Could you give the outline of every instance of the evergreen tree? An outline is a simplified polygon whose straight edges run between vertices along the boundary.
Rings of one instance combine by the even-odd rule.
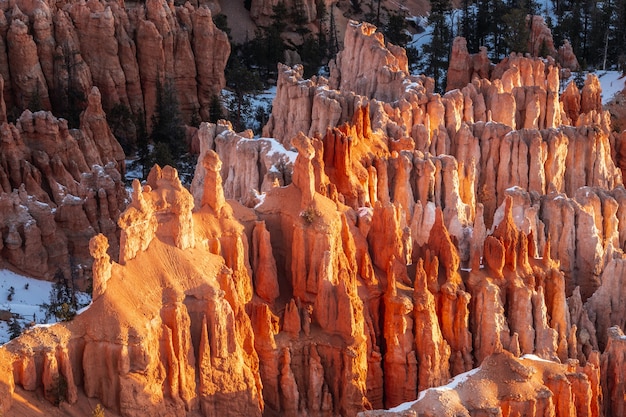
[[[400,14],[396,13],[391,13],[388,17],[388,21],[386,25],[385,24],[382,31],[386,41],[399,46],[405,47],[407,43],[411,40],[410,36],[407,33],[407,23],[405,17]]]
[[[39,86],[38,85],[35,91],[30,98],[28,105],[28,109],[32,112],[34,113],[43,109],[40,92],[39,90]]]
[[[461,35],[466,39],[468,51],[472,53],[478,52],[479,46],[478,39],[476,35],[477,17],[473,12],[473,8],[469,7],[473,4],[473,0],[463,0],[462,5],[461,28]]]
[[[249,102],[248,95],[256,92],[262,88],[262,83],[257,73],[246,67],[239,56],[235,53],[230,56],[227,66],[227,85],[233,93],[234,97],[229,104],[230,119],[233,123],[235,130],[245,130],[245,115],[251,111]]]
[[[339,48],[336,24],[333,11],[334,5],[331,4],[330,18],[329,29],[330,34],[329,35],[329,57],[335,57],[338,52],[339,52]]]
[[[58,321],[70,321],[76,316],[77,304],[74,290],[69,281],[59,269],[55,274],[55,283],[50,292],[49,303],[44,303],[42,307],[46,310],[45,320],[48,321],[54,316]]]
[[[220,97],[216,94],[211,95],[211,100],[209,104],[209,122],[215,123],[219,120],[224,118],[222,103]]]
[[[138,158],[139,162],[142,167],[142,177],[146,178],[150,169],[152,165],[151,160],[149,142],[149,137],[147,131],[146,120],[144,113],[140,111],[135,117],[135,122],[137,129],[137,136]]]
[[[452,34],[449,26],[447,22],[447,18],[451,8],[450,0],[433,0],[431,3],[431,14],[429,18],[429,23],[432,27],[432,38],[429,44],[424,45],[424,54],[426,58],[426,71],[428,75],[433,77],[436,91],[441,92],[445,91],[445,75],[448,67],[449,53],[451,48]]]
[[[178,101],[173,83],[168,79],[163,86],[160,82],[157,85],[157,99],[156,108],[152,118],[152,127],[151,138],[155,148],[153,158],[155,163],[159,164],[160,166],[169,165],[180,169],[178,162],[187,150],[187,145],[185,142],[185,130],[181,115]]]
[[[117,103],[106,115],[109,126],[112,132],[124,150],[126,155],[133,153],[136,149],[137,144],[136,141],[137,127],[135,126],[134,117],[131,110],[125,105],[121,103]]]
[[[10,322],[9,323],[9,337],[11,340],[16,338],[20,336],[22,332],[22,328],[18,321],[14,318],[11,318]]]
[[[226,33],[228,37],[229,41],[232,40],[231,33],[231,29],[228,24],[227,16],[221,13],[220,13],[213,16],[213,21],[217,28]]]
[[[504,41],[509,52],[525,53],[529,52],[528,47],[530,36],[530,29],[529,24],[527,21],[527,11],[521,8],[514,8],[503,17],[503,22],[507,29],[504,36]]]

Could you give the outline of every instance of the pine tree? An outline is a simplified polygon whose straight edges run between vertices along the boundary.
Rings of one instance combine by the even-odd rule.
[[[178,162],[182,156],[187,150],[187,145],[185,142],[185,130],[181,115],[178,101],[173,83],[168,79],[162,86],[161,82],[157,84],[157,99],[156,108],[152,118],[152,127],[151,138],[155,147],[154,158],[154,162],[162,166],[169,165],[180,169]]]
[[[18,321],[14,318],[12,318],[9,323],[9,337],[11,340],[16,338],[20,336],[22,332],[22,328]]]
[[[236,52],[230,56],[227,66],[227,85],[234,94],[234,99],[229,104],[230,119],[233,123],[235,130],[239,131],[245,129],[245,117],[246,113],[250,112],[249,105],[248,95],[256,92],[262,88],[262,83],[258,73],[246,67]]]
[[[428,75],[433,77],[435,84],[435,90],[442,93],[445,89],[445,74],[447,70],[452,37],[451,30],[447,22],[447,15],[449,14],[451,7],[449,0],[433,0],[431,3],[431,14],[429,18],[429,22],[432,27],[432,38],[429,44],[424,45],[424,54],[426,57],[426,70]]]
[[[410,36],[406,33],[407,25],[405,17],[400,14],[396,13],[391,13],[388,17],[388,21],[386,25],[385,24],[382,31],[386,41],[399,46],[405,47],[410,40]]]
[[[145,116],[143,112],[139,112],[135,117],[135,122],[137,129],[137,138],[138,156],[139,162],[142,167],[142,177],[146,178],[150,169],[152,165],[150,157],[149,141],[149,137],[147,131],[146,120]]]
[[[479,46],[478,39],[476,35],[477,17],[471,10],[470,6],[473,4],[473,0],[463,0],[462,4],[461,31],[461,35],[466,39],[468,51],[471,53],[475,53],[478,52]]]
[[[514,8],[503,17],[503,22],[506,26],[507,30],[505,31],[504,40],[509,52],[513,52],[524,53],[528,52],[528,45],[530,37],[530,29],[526,18],[527,16],[527,11],[521,8]]]
[[[58,270],[55,274],[55,282],[49,296],[49,303],[44,303],[42,306],[46,312],[46,321],[49,321],[53,317],[60,321],[70,321],[75,317],[77,308],[75,292],[69,281],[64,275],[62,271]]]
[[[209,122],[215,123],[219,120],[224,118],[222,103],[220,97],[216,94],[211,95],[211,100],[209,104]]]

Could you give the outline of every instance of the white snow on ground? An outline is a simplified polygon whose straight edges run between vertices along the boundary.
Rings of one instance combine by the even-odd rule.
[[[288,162],[294,165],[298,154],[297,151],[288,150],[280,143],[276,139],[270,138],[260,138],[270,143],[270,148],[267,153],[267,156],[270,157],[276,153],[283,155],[287,158]]]
[[[264,106],[271,105],[275,97],[277,92],[277,86],[273,86],[268,89],[263,91],[262,92],[251,97],[251,102],[253,106]]]
[[[44,281],[19,275],[9,270],[0,270],[0,310],[4,310],[19,315],[18,322],[22,328],[32,323],[41,324],[45,324],[44,320],[46,313],[41,304],[50,303],[50,295],[54,282]],[[0,321],[0,344],[3,344],[10,340],[9,323],[4,321]],[[87,305],[90,301],[90,296],[85,293],[77,292],[78,305]],[[14,293],[11,298],[9,295],[12,287]],[[56,322],[56,318],[52,317],[50,323]]]
[[[432,390],[440,392],[450,391],[455,389],[462,383],[466,382],[469,377],[479,372],[481,368],[479,367],[458,375],[453,378],[448,384],[441,386],[428,389],[420,392],[417,400],[409,402],[404,403],[397,406],[388,410],[388,411],[393,412],[399,412],[408,410],[413,405],[423,399],[427,391]]]
[[[614,98],[617,93],[621,92],[625,88],[626,84],[626,78],[621,71],[597,71],[596,74],[600,81],[602,89],[602,103],[603,105],[607,104],[610,100]]]
[[[626,76],[623,75],[621,71],[610,70],[606,71],[599,70],[592,73],[598,77],[602,90],[602,104],[605,105],[613,99],[617,94],[625,89],[626,85]],[[565,88],[575,78],[576,74],[573,72],[570,78],[562,80],[562,87]],[[586,71],[583,76],[585,80],[587,76],[587,72]],[[563,91],[559,92],[562,94]]]
[[[546,362],[550,363],[554,363],[554,362],[547,359],[540,358],[539,356],[532,354],[526,354],[522,356],[521,355],[521,359],[528,359],[536,361]]]
[[[135,179],[139,179],[141,181],[143,177],[143,167],[139,162],[139,158],[138,157],[134,158],[125,160],[126,168],[125,178],[128,183]]]

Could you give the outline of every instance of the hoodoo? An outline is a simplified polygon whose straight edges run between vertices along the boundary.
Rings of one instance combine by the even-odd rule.
[[[133,182],[132,199],[125,205],[119,192],[121,164],[114,141],[99,122],[100,95],[93,89],[78,133],[69,134],[65,123],[44,112],[25,112],[16,124],[3,124],[2,185],[3,256],[13,265],[43,274],[69,256],[55,235],[91,251],[94,292],[92,305],[72,321],[33,328],[0,348],[0,412],[19,416],[23,399],[45,398],[74,414],[89,399],[122,416],[167,415],[240,416],[381,416],[524,415],[615,416],[624,414],[624,312],[619,302],[626,286],[624,191],[621,172],[613,160],[615,139],[608,114],[601,109],[599,80],[590,74],[581,91],[572,83],[559,95],[559,66],[553,61],[513,54],[494,66],[483,52],[469,55],[461,38],[454,42],[448,93],[435,94],[431,78],[409,74],[405,51],[386,42],[371,24],[351,22],[329,78],[303,79],[303,68],[280,65],[273,111],[260,139],[233,131],[228,122],[203,123],[198,130],[199,159],[190,192],[182,186],[175,168],[154,166],[145,184]],[[78,24],[96,18],[118,36],[135,27],[139,59],[156,59],[168,72],[177,59],[201,62],[195,37],[208,35],[201,31],[185,32],[172,13],[189,14],[196,23],[210,12],[187,5],[165,8],[155,0],[128,12],[93,0],[68,7],[82,44],[97,38],[93,25]],[[134,65],[122,65],[118,48],[119,65],[110,62],[89,75],[95,85],[105,79],[120,98],[131,102],[132,76],[116,84]],[[201,68],[191,64],[175,80],[192,88],[187,105],[204,107]],[[146,110],[159,74],[141,78]],[[46,81],[47,66],[32,60],[32,79]],[[11,40],[21,33],[17,6],[11,10]],[[17,98],[18,82],[5,83],[5,97]],[[88,65],[105,57],[94,48],[83,58]],[[26,260],[45,250],[48,262],[24,264]],[[57,208],[54,215],[33,202],[35,198]],[[69,18],[64,10],[47,11],[60,20]],[[265,6],[253,1],[256,14],[263,15]]]

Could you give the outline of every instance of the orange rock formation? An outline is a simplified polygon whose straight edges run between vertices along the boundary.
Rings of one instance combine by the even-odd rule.
[[[155,108],[158,84],[162,86],[169,80],[173,82],[185,121],[195,113],[208,120],[208,109],[212,95],[218,93],[225,85],[224,69],[230,52],[230,46],[226,34],[217,29],[212,20],[212,12],[208,4],[175,6],[161,0],[151,0],[136,5],[104,0],[66,3],[20,0],[0,7],[2,26],[5,30],[0,31],[3,47],[0,53],[0,73],[4,80],[4,98],[8,112],[18,113],[37,101],[43,109],[63,113],[71,109],[72,100],[82,96],[87,97],[93,86],[98,87],[102,95],[102,106],[108,111],[117,105],[123,105],[135,114],[142,112],[149,123]],[[80,111],[90,104],[77,103]]]
[[[118,246],[118,233],[115,222],[125,204],[126,197],[121,175],[124,171],[124,153],[108,127],[100,101],[100,93],[95,86],[88,97],[88,106],[81,116],[81,130],[68,130],[67,122],[44,111],[33,113],[26,110],[14,124],[4,123],[0,129],[2,145],[0,179],[1,188],[0,203],[4,207],[0,216],[3,227],[3,258],[9,265],[36,277],[51,279],[59,270],[68,279],[73,276],[75,286],[86,288],[90,271],[76,270],[76,266],[92,264],[87,244],[95,234],[102,233],[108,237],[114,251]]]
[[[552,62],[512,54],[487,75],[441,96],[434,93],[432,80],[407,74],[403,51],[389,50],[371,25],[351,23],[331,78],[302,79],[302,69],[281,66],[276,100],[262,140],[234,133],[227,123],[201,125],[198,134],[199,161],[190,193],[181,186],[174,169],[154,167],[145,185],[134,183],[132,201],[120,218],[119,259],[113,263],[103,235],[91,239],[95,296],[92,306],[70,323],[35,328],[0,349],[0,366],[14,371],[0,379],[0,404],[10,404],[14,392],[43,392],[54,402],[60,377],[68,384],[63,400],[77,405],[84,393],[120,415],[179,415],[354,416],[365,410],[395,407],[416,400],[391,412],[403,415],[618,415],[623,409],[623,338],[624,314],[616,304],[623,290],[624,225],[622,176],[612,160],[614,137],[607,114],[598,106],[598,80],[590,77],[582,91],[570,86],[559,98],[559,68]],[[18,241],[15,230],[4,237],[5,250]],[[386,412],[366,411],[363,415],[382,415]]]

